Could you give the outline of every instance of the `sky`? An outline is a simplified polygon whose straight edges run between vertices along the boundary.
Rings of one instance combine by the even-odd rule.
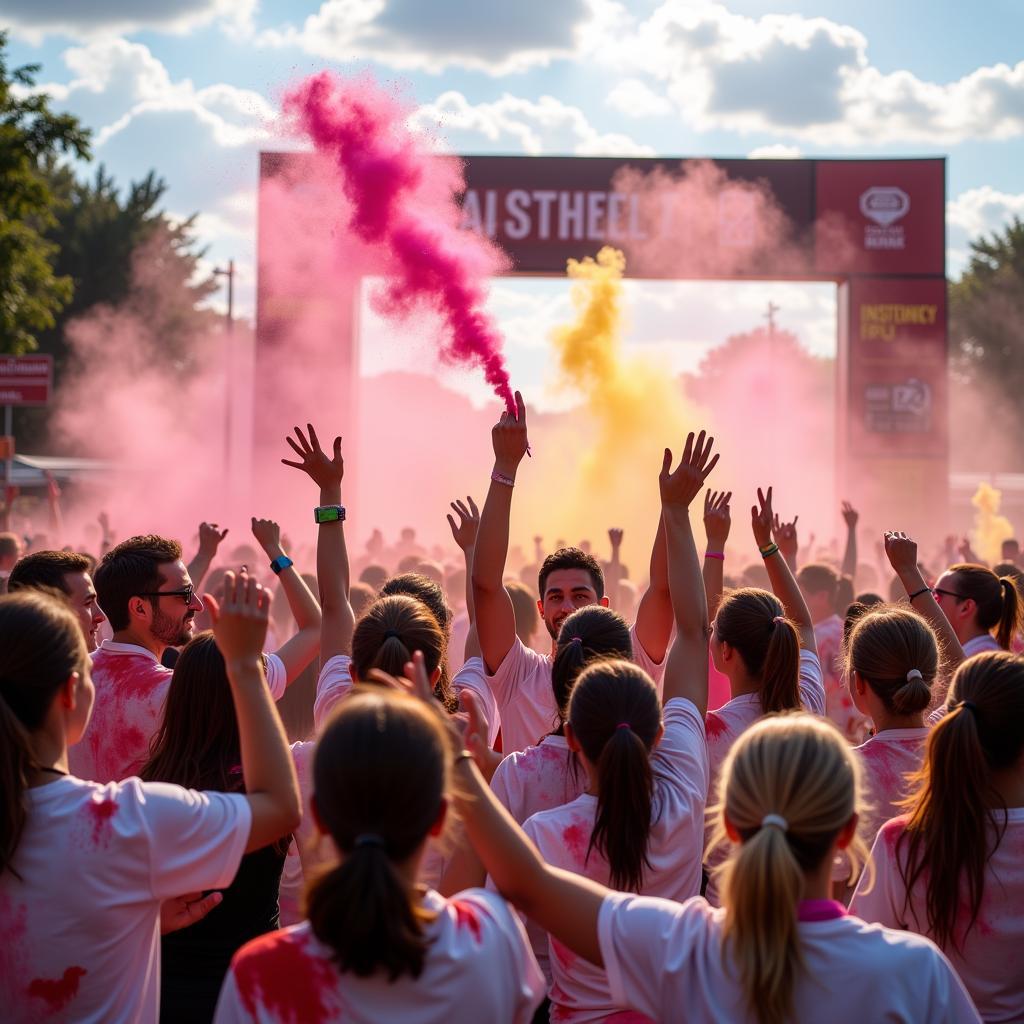
[[[1024,208],[1024,2],[989,0],[978,6],[945,0],[774,2],[687,0],[217,0],[0,0],[0,25],[9,28],[11,64],[41,63],[39,79],[58,107],[76,113],[94,132],[93,155],[124,185],[154,169],[168,182],[167,209],[177,217],[198,213],[198,238],[209,248],[205,269],[236,260],[238,311],[251,315],[254,291],[255,187],[259,149],[281,148],[273,129],[276,104],[290,82],[325,67],[346,73],[366,70],[405,91],[420,107],[414,121],[437,134],[452,152],[564,155],[947,157],[947,273],[956,278],[966,262],[969,238],[999,229]],[[778,321],[820,354],[834,349],[835,291],[833,285],[634,283],[629,288],[629,339],[681,369],[692,369],[709,346],[763,323],[768,300],[780,306]],[[565,282],[504,279],[493,284],[492,306],[506,334],[512,375],[556,406],[561,400],[550,384],[545,335],[570,315]],[[363,371],[373,373],[407,365],[407,357],[368,316],[363,329]],[[480,401],[487,393],[474,381],[454,382]]]

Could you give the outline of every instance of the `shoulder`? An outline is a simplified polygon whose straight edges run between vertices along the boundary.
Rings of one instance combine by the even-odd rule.
[[[501,663],[489,677],[501,676],[511,672],[518,672],[522,674],[540,671],[550,671],[551,661],[550,657],[542,654],[526,646],[517,635]]]
[[[499,894],[480,888],[475,888],[462,891],[446,899],[430,891],[425,903],[428,907],[436,910],[439,918],[443,918],[445,925],[461,937],[467,937],[476,945],[482,944],[496,932],[507,933],[515,928],[514,916],[507,903]]]
[[[232,958],[231,967],[241,1002],[250,1013],[256,1014],[258,1007],[290,1007],[300,1014],[300,1019],[320,1019],[319,1015],[310,1017],[301,1016],[315,1005],[322,1010],[336,998],[338,977],[329,957],[313,936],[308,921],[296,926],[265,934],[243,945]]]

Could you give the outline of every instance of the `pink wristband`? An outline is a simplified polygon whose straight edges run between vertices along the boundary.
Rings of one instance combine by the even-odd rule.
[[[515,481],[513,478],[494,470],[491,475],[491,480],[497,483],[510,487],[514,487]]]
[[[707,551],[704,556],[706,559],[709,558],[716,559],[724,561],[725,556],[723,552],[713,552]]]

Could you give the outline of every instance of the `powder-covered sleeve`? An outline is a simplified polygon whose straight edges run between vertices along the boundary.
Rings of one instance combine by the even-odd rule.
[[[536,658],[542,658],[542,656],[528,649],[517,636],[505,657],[494,673],[484,676],[500,709],[512,703],[519,694],[519,689],[523,679],[529,672],[533,661],[531,654]]]
[[[279,701],[284,695],[288,686],[287,671],[282,659],[276,653],[269,653],[264,656],[265,672],[269,690],[274,700]]]
[[[637,636],[635,622],[630,628],[630,635],[633,653],[633,662],[647,673],[655,684],[660,698],[663,692],[663,680],[664,670],[667,658],[667,651],[660,662],[655,662],[648,653]]]
[[[663,713],[664,734],[652,756],[652,766],[659,781],[665,780],[703,809],[709,787],[709,762],[704,720],[695,705],[687,698],[674,698],[665,705]]]
[[[316,733],[320,733],[332,709],[348,695],[353,685],[351,670],[351,658],[347,655],[335,655],[326,662],[321,669],[318,679],[314,704],[314,725]]]
[[[487,741],[489,747],[493,747],[500,725],[500,717],[497,702],[491,688],[488,684],[483,660],[479,657],[474,657],[467,660],[451,682],[460,699],[464,691],[472,691],[487,721]]]
[[[880,828],[872,846],[868,865],[861,877],[850,904],[851,913],[870,923],[876,923],[893,928],[907,928],[903,908],[905,891],[897,862],[897,843],[904,830],[905,818],[891,819]]]
[[[817,655],[809,651],[802,651],[800,657],[799,687],[802,704],[807,711],[822,716],[826,715],[826,701],[823,677],[820,662]]]

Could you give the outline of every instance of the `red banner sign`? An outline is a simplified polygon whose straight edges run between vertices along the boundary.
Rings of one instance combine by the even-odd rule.
[[[25,356],[0,356],[0,405],[19,406],[35,406],[49,404],[52,390],[53,358],[50,354]]]

